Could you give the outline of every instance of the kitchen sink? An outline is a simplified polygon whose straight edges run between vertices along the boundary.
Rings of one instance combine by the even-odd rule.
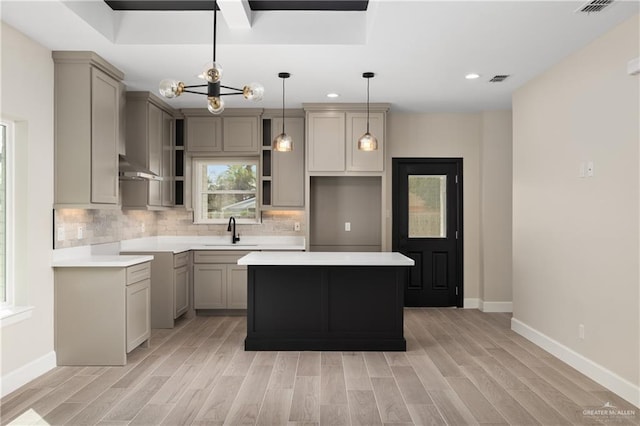
[[[237,243],[233,244],[229,243],[219,243],[217,244],[204,244],[204,246],[227,247],[226,246],[232,247],[235,246],[250,247],[254,247],[258,245],[259,244],[251,244]]]

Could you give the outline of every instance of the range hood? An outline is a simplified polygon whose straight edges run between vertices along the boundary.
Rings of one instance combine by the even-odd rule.
[[[148,180],[161,181],[164,179],[153,172],[129,160],[123,155],[119,155],[119,176],[120,180]]]

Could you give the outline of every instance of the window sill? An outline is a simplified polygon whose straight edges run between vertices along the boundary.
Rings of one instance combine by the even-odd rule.
[[[25,320],[30,318],[32,314],[34,307],[32,306],[8,306],[0,309],[0,328],[14,324]]]

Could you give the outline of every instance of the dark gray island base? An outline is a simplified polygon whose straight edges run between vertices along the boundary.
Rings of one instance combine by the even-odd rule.
[[[406,265],[387,265],[383,266],[361,265],[324,265],[291,263],[286,265],[260,264],[249,263],[245,258],[264,253],[252,253],[243,258],[248,263],[248,297],[246,350],[339,351],[406,351],[406,341],[403,335],[403,302]],[[306,259],[317,253],[296,253]]]

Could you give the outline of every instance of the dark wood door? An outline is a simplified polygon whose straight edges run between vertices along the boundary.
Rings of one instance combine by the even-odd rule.
[[[393,231],[392,242],[393,250],[402,253],[415,261],[415,266],[410,268],[405,288],[405,306],[424,307],[439,307],[454,306],[463,307],[462,268],[462,158],[393,158],[392,163],[392,174]]]

